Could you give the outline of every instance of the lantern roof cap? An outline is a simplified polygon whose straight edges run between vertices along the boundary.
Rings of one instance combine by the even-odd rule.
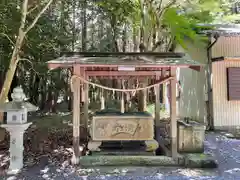
[[[26,99],[26,95],[25,95],[23,90],[21,86],[17,86],[19,87],[14,88],[12,93],[11,96],[13,100],[14,101],[7,102],[3,104],[0,104],[0,112],[18,111],[25,109],[26,110],[29,112],[32,111],[37,111],[38,107],[28,102],[23,101]]]

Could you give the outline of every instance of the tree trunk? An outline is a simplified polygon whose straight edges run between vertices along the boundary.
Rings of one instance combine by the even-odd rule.
[[[8,95],[8,93],[10,89],[12,82],[17,66],[15,63],[10,63],[12,64],[9,68],[6,75],[2,89],[0,96],[0,103],[4,103],[7,99]]]
[[[125,24],[122,37],[122,52],[126,52],[127,40],[127,25]]]
[[[17,85],[18,87],[18,78],[16,72],[14,74],[12,83],[11,83],[8,95],[8,98],[6,98],[10,101],[12,101],[12,99],[11,95],[13,91],[13,90]]]
[[[114,47],[113,51],[115,52],[119,52],[118,44],[117,39],[116,32],[116,28],[114,24],[113,31],[113,47]]]
[[[82,3],[82,12],[81,17],[82,15],[81,19],[82,17],[82,51],[86,51],[87,47],[87,21],[86,17],[87,5],[87,0],[84,0]]]
[[[137,38],[137,31],[136,27],[133,27],[133,51],[136,52],[138,51]]]
[[[24,0],[22,4],[21,15],[21,21],[20,26],[18,32],[18,34],[14,48],[10,61],[9,65],[9,69],[7,71],[4,82],[1,92],[0,97],[0,103],[4,103],[6,101],[10,88],[15,72],[16,71],[19,60],[19,56],[26,33],[27,33],[34,27],[38,20],[41,16],[43,14],[53,1],[54,0],[49,0],[49,1],[44,7],[37,15],[34,19],[32,23],[26,28],[26,20],[28,12],[28,0]],[[3,114],[0,114],[0,123],[3,119]]]
[[[72,9],[73,7],[72,11],[73,9],[73,18],[72,33],[72,50],[74,53],[75,49],[76,35],[76,31],[75,33],[76,27],[76,22],[75,24],[76,20],[76,11],[75,13],[76,9],[76,0],[73,0]]]
[[[10,63],[9,68],[6,75],[2,89],[0,96],[0,104],[5,103],[5,102],[7,99],[8,95],[12,82],[15,72],[16,68],[17,68],[17,64],[13,61],[15,60],[13,58]],[[3,122],[3,113],[1,113],[0,116],[0,123]]]
[[[0,103],[4,103],[7,99],[8,93],[10,89],[11,85],[15,72],[17,68],[17,66],[19,59],[18,60],[19,53],[23,42],[24,36],[25,38],[25,34],[20,28],[19,33],[19,35],[16,42],[15,48],[14,48],[12,56],[10,61],[9,68],[7,71],[4,82],[0,96]]]

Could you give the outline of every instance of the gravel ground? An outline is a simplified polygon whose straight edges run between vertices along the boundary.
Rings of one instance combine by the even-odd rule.
[[[210,153],[214,155],[217,160],[219,164],[218,168],[213,170],[193,169],[170,168],[146,167],[124,167],[119,168],[113,167],[105,167],[90,169],[81,169],[70,166],[67,162],[62,164],[62,167],[56,167],[52,165],[49,165],[47,158],[43,158],[40,164],[36,166],[26,169],[17,177],[12,176],[3,178],[5,180],[102,180],[100,179],[107,180],[162,180],[213,180],[240,180],[240,140],[229,139],[222,134],[215,134],[211,133],[206,136],[205,147],[206,153]]]

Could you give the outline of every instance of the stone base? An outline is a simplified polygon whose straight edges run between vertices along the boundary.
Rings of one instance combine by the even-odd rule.
[[[159,145],[157,141],[155,140],[146,140],[148,141],[143,141],[143,146],[139,145],[142,143],[136,143],[136,146],[132,146],[130,141],[128,144],[130,145],[125,144],[125,146],[121,147],[118,143],[114,144],[115,143],[109,144],[112,142],[110,141],[108,146],[103,144],[102,141],[89,141],[88,144],[88,149],[92,152],[100,152],[100,151],[108,153],[117,152],[121,152],[117,154],[128,154],[128,152],[132,155],[137,152],[151,152],[152,155],[156,153],[154,152],[158,149]],[[122,153],[125,152],[127,153]]]
[[[89,141],[88,144],[88,146],[87,146],[90,151],[97,152],[101,151],[100,147],[102,143],[102,141]]]
[[[213,157],[214,156],[203,154],[187,154],[184,156],[185,162],[185,167],[192,168],[217,168],[218,166],[217,162],[216,161]]]
[[[79,157],[77,157],[73,154],[71,159],[71,163],[74,165],[80,164],[79,163]]]
[[[9,170],[8,174],[17,174],[23,167],[23,150],[24,152],[23,139],[25,130],[33,123],[27,123],[25,124],[2,124],[1,127],[5,128],[10,134],[10,146],[9,150],[10,154],[10,161]]]
[[[146,149],[147,152],[155,152],[159,146],[159,143],[155,140],[147,140],[149,141],[145,141]]]
[[[106,166],[164,166],[164,167],[168,166],[172,167],[173,166],[183,166],[183,164],[179,164],[179,161],[176,161],[171,158],[172,157],[162,156],[114,156],[108,155],[110,156],[82,156],[80,159],[80,163],[83,167],[87,167]]]
[[[111,150],[113,151],[107,150],[103,150],[101,151],[96,152],[92,151],[91,154],[91,155],[96,156],[110,156],[108,155],[117,156],[155,156],[155,152],[149,152],[137,150],[133,151],[122,150],[124,151],[118,150]]]
[[[189,121],[187,124],[185,121],[180,121],[179,119],[178,124],[178,152],[185,153],[202,153],[204,152],[204,148],[205,130],[205,126],[193,121]]]
[[[7,172],[8,175],[15,175],[17,174],[22,170],[18,169],[12,170],[10,168]]]

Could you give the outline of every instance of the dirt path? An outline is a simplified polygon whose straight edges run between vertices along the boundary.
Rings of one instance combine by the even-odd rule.
[[[219,168],[212,170],[190,169],[175,168],[141,167],[104,167],[92,169],[83,169],[69,165],[68,161],[65,161],[57,165],[49,161],[47,157],[42,157],[38,165],[27,168],[17,177],[12,176],[7,180],[34,180],[80,180],[97,180],[101,179],[108,180],[157,180],[161,179],[168,180],[211,180],[224,180],[222,179],[231,180],[235,180],[240,179],[240,140],[229,139],[224,136],[220,134],[209,134],[206,136],[205,147],[207,153],[212,153],[219,162]]]

